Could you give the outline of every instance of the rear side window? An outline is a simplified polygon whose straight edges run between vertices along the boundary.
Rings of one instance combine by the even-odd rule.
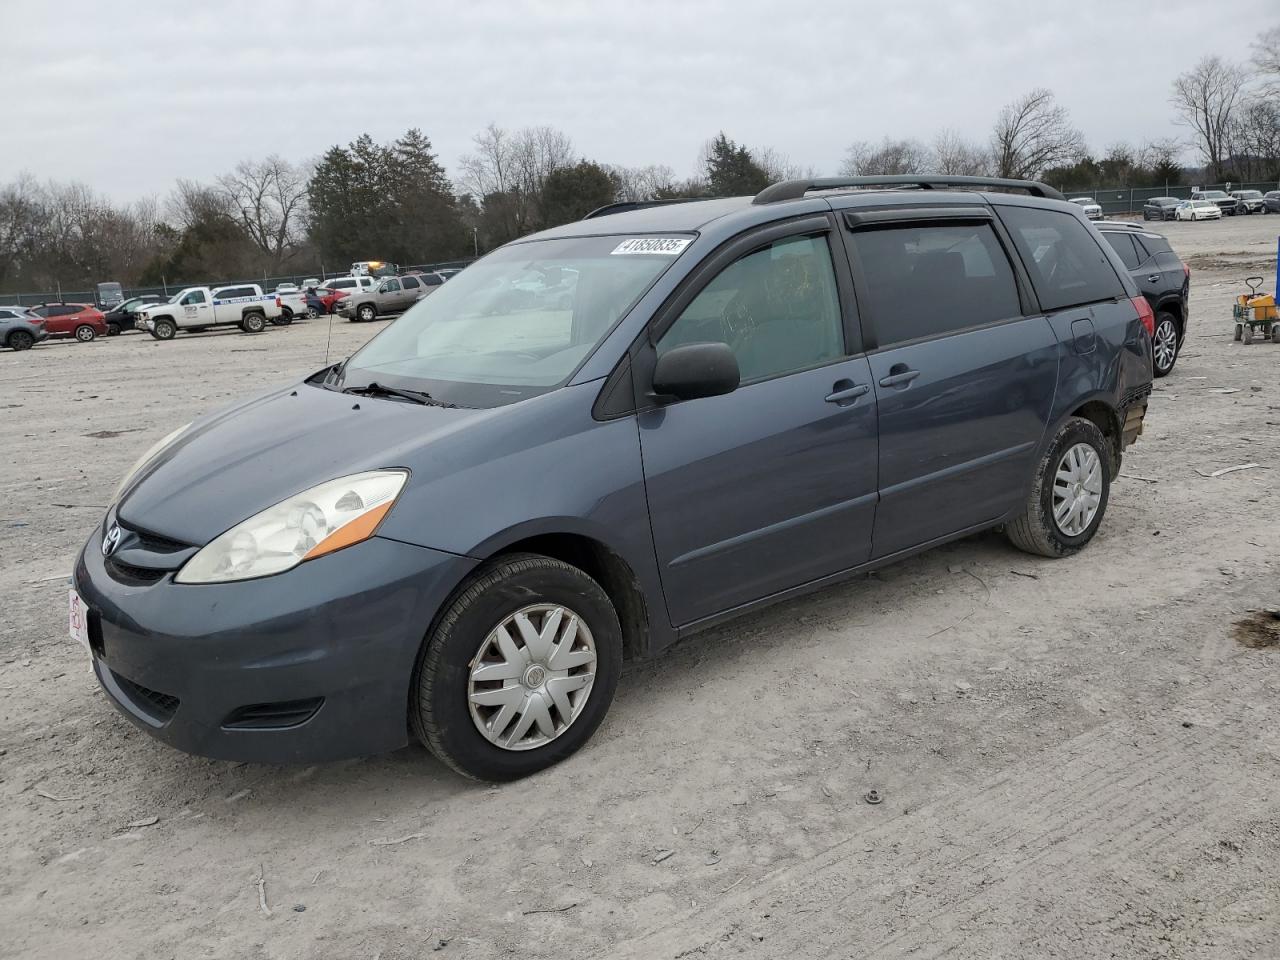
[[[407,276],[401,279],[404,289],[419,289],[420,286],[417,278],[412,276]]]
[[[6,310],[0,310],[0,320],[17,319],[17,314],[12,311]]]
[[[1140,256],[1139,252],[1135,247],[1132,236],[1125,234],[1119,234],[1105,231],[1102,235],[1119,255],[1127,268],[1131,270],[1136,269],[1141,261],[1146,256]]]
[[[1013,269],[990,223],[916,225],[856,231],[851,235],[865,280],[859,294],[871,314],[881,347],[916,339],[938,336],[1022,315]]]
[[[349,280],[338,280],[331,282],[330,287],[332,289],[349,289],[356,286],[356,281],[353,279]]]
[[[1009,230],[1031,276],[1043,309],[1051,311],[1071,306],[1125,297],[1124,287],[1112,265],[1088,227],[1071,215],[1038,208],[1000,206],[999,213]]]
[[[1150,256],[1163,253],[1171,253],[1172,249],[1168,242],[1165,238],[1152,234],[1142,234],[1133,236],[1134,243],[1138,246],[1140,255],[1145,254],[1144,259]]]
[[[436,286],[443,283],[443,278],[435,274],[424,274],[421,278],[424,285],[429,286]]]

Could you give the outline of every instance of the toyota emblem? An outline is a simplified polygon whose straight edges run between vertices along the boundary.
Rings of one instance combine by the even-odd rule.
[[[103,539],[101,547],[103,556],[110,557],[118,548],[121,537],[121,531],[118,524],[112,523]]]

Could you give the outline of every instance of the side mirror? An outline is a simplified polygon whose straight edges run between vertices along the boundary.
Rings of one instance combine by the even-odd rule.
[[[735,391],[740,383],[740,370],[735,356],[728,344],[721,342],[701,342],[676,347],[658,357],[653,376],[653,390],[655,394],[685,400],[722,395]]]

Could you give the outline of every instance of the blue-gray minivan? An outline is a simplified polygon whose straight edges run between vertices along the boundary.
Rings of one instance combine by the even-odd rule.
[[[568,757],[594,733],[611,703],[624,660],[651,656],[693,632],[985,528],[1002,527],[1017,547],[1047,557],[1069,556],[1088,544],[1102,522],[1124,448],[1140,434],[1152,380],[1152,314],[1117,257],[1075,207],[1042,183],[907,176],[781,182],[755,197],[616,206],[506,245],[463,271],[348,358],[296,383],[203,417],[157,444],[129,472],[77,560],[71,597],[73,633],[90,648],[94,672],[115,705],[138,726],[179,749],[216,758],[274,762],[334,759],[394,750],[416,736],[452,768],[475,778],[509,781]]]

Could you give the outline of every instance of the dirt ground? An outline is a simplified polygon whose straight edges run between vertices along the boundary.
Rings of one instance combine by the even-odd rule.
[[[609,718],[586,749],[561,767],[501,789],[463,781],[417,747],[369,760],[299,768],[222,763],[181,755],[134,730],[99,692],[66,628],[66,574],[125,468],[151,441],[230,398],[321,367],[330,327],[320,320],[260,334],[210,333],[160,343],[138,334],[0,356],[0,943],[0,957],[225,958],[812,958],[1276,958],[1280,952],[1280,624],[1260,611],[1280,609],[1280,346],[1232,343],[1229,305],[1247,273],[1274,275],[1279,216],[1211,223],[1158,225],[1193,267],[1191,331],[1174,374],[1156,384],[1144,438],[1128,453],[1100,535],[1080,558],[1053,562],[1018,554],[996,534],[979,536],[715,630],[626,672]],[[380,327],[336,323],[329,355],[341,358]]]

